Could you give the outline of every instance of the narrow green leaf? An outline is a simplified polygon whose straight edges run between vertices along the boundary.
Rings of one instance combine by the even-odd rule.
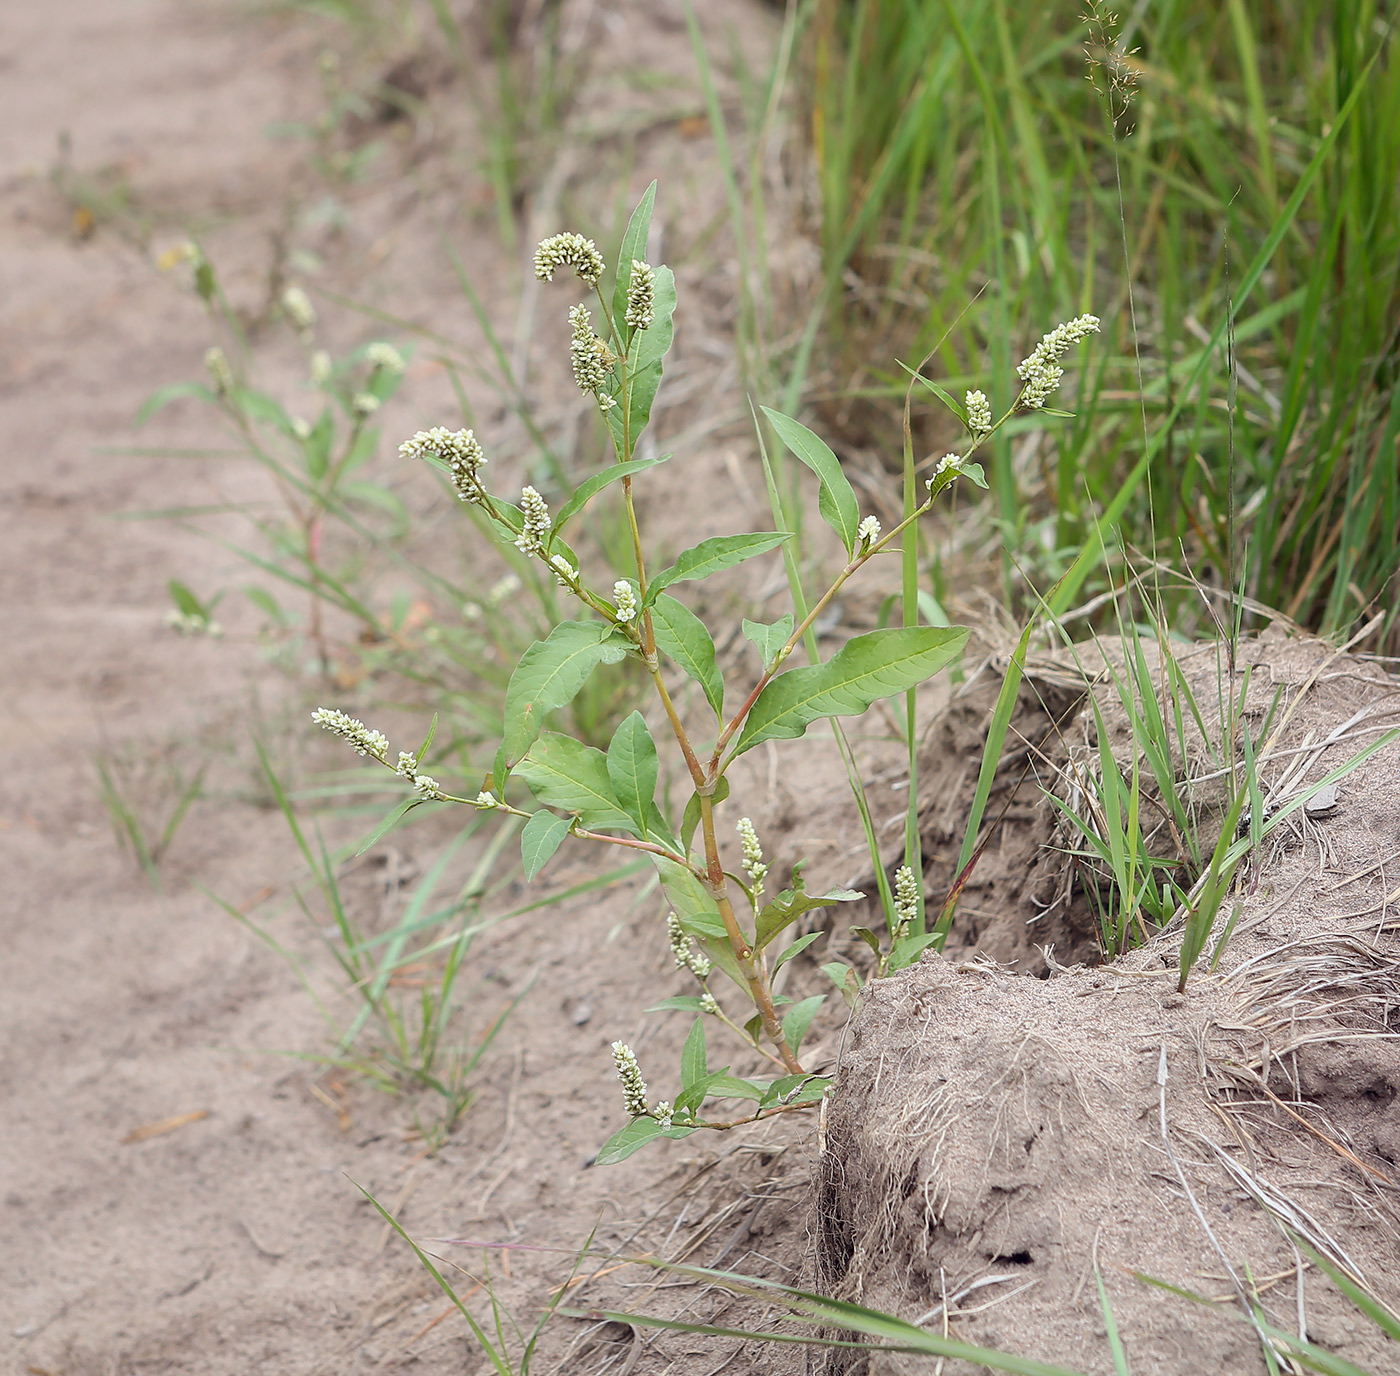
[[[671,347],[673,336],[673,318],[676,302],[674,275],[669,267],[659,266],[654,268],[653,321],[646,330],[630,332],[630,378],[628,404],[614,406],[606,412],[605,418],[620,450],[628,455],[635,450],[638,439],[646,427],[662,378],[664,357]]]
[[[810,723],[822,717],[861,714],[875,701],[914,687],[936,674],[960,653],[969,635],[965,628],[905,627],[871,632],[851,639],[830,661],[820,665],[787,671],[768,684],[750,711],[733,752],[736,757],[764,740],[801,737]]]
[[[577,814],[585,827],[635,831],[635,824],[622,808],[613,790],[604,753],[567,736],[550,732],[537,739],[514,770],[514,775],[526,783],[541,803],[566,813]]]
[[[693,680],[699,684],[717,717],[722,717],[724,687],[722,675],[717,667],[714,643],[702,620],[680,602],[668,595],[659,595],[652,605],[653,630],[658,648],[669,657]]]
[[[168,385],[159,389],[148,398],[138,411],[135,424],[138,428],[143,425],[156,413],[174,401],[185,398],[194,398],[207,402],[212,402],[216,399],[212,390],[203,384],[188,382]]]
[[[765,1091],[751,1081],[722,1073],[713,1077],[709,1092],[709,1097],[718,1098],[742,1098],[761,1103]]]
[[[668,454],[657,458],[638,460],[614,464],[584,481],[554,514],[553,528],[558,531],[596,495],[615,482],[667,462],[674,455]]]
[[[533,880],[553,856],[569,831],[571,824],[570,819],[542,810],[536,812],[527,820],[521,834],[521,848],[526,882]]]
[[[687,1089],[708,1075],[706,1038],[703,1018],[697,1018],[684,1044],[681,1057],[682,1087]]]
[[[607,621],[566,621],[556,626],[545,641],[536,641],[523,655],[512,674],[506,692],[504,745],[508,760],[523,756],[539,735],[548,712],[570,703],[598,664],[619,662],[628,652],[629,642]]]
[[[661,1135],[663,1130],[655,1118],[643,1117],[634,1120],[618,1132],[601,1148],[595,1159],[596,1164],[603,1165],[615,1164],[625,1159],[650,1141]]]
[[[910,368],[901,361],[899,365],[916,381],[938,398],[958,420],[963,427],[967,427],[968,418],[964,405],[936,383]]]
[[[743,619],[742,632],[758,649],[763,666],[766,670],[778,652],[792,636],[794,621],[792,613],[786,613],[772,624],[759,623]]]
[[[382,837],[395,827],[421,800],[415,798],[394,807],[384,819],[359,846],[355,853],[357,857],[363,854],[379,841]]]
[[[804,913],[840,902],[851,902],[864,898],[864,893],[852,890],[836,890],[822,895],[812,895],[799,891],[785,891],[762,908],[757,919],[756,948],[762,950],[782,931]]]
[[[798,1052],[811,1023],[827,997],[824,993],[809,997],[792,1006],[783,1017],[782,1022],[784,1035],[794,1055]]]
[[[644,1012],[671,1011],[684,1011],[699,1013],[703,1011],[703,1000],[698,996],[691,996],[673,996],[645,1009]]]
[[[612,305],[614,319],[622,335],[624,349],[633,332],[624,322],[633,260],[645,261],[650,228],[658,181],[653,180],[632,213],[622,239],[616,270]]]
[[[655,857],[654,862],[664,892],[670,905],[688,934],[697,938],[713,938],[726,939],[726,929],[715,904],[698,878],[689,870],[661,857]]]
[[[618,727],[608,748],[606,759],[608,774],[616,797],[645,837],[650,815],[654,810],[654,796],[658,773],[658,760],[656,747],[641,712],[633,711]]]
[[[204,606],[188,586],[179,580],[171,578],[168,582],[168,590],[178,610],[186,616],[194,618],[203,618],[207,615]]]
[[[799,938],[785,949],[776,959],[773,967],[774,973],[784,964],[798,955],[824,934],[822,931],[816,931]]]
[[[845,476],[837,456],[819,436],[795,420],[767,407],[761,407],[764,413],[792,453],[816,474],[820,482],[819,509],[822,516],[841,539],[849,555],[854,552],[857,542],[857,530],[861,521],[859,505],[849,481]]]
[[[661,590],[676,582],[698,580],[767,552],[791,538],[788,532],[760,532],[718,537],[705,540],[683,552],[672,565],[659,573],[652,579],[648,589],[648,601],[653,603]]]

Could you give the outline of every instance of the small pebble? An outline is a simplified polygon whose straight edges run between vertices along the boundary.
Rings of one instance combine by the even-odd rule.
[[[577,1003],[571,1013],[572,1022],[577,1026],[582,1026],[589,1022],[592,1016],[592,1007],[586,1002]]]

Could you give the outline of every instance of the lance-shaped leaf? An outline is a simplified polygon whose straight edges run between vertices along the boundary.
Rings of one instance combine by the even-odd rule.
[[[819,436],[795,420],[764,406],[763,411],[787,446],[820,479],[819,512],[841,539],[849,554],[854,552],[857,542],[857,532],[861,519],[858,501],[836,455]]]
[[[629,458],[648,422],[662,376],[664,357],[671,347],[673,336],[673,317],[676,304],[676,289],[672,270],[665,266],[654,268],[653,321],[647,329],[628,332],[632,337],[626,366],[631,378],[628,388],[628,404],[624,409],[621,396],[616,397],[618,404],[605,413],[606,420],[620,448]]]
[[[553,526],[556,531],[575,515],[596,495],[614,482],[657,466],[669,460],[673,455],[669,453],[658,458],[629,461],[625,463],[614,464],[584,481],[565,502],[554,515]]]
[[[626,655],[630,644],[610,623],[602,621],[586,622],[566,621],[556,626],[546,640],[535,642],[522,657],[511,676],[506,692],[504,743],[507,759],[520,758],[538,737],[547,713],[572,701],[596,666],[602,663],[616,663]]]
[[[542,810],[533,814],[526,823],[521,833],[521,848],[526,882],[533,880],[553,856],[572,826],[570,819]]]
[[[617,799],[644,837],[648,832],[658,774],[658,758],[654,741],[640,712],[634,710],[618,727],[608,748],[606,759],[607,771]]]
[[[863,893],[848,888],[814,896],[801,891],[785,890],[775,899],[764,906],[757,918],[756,949],[763,949],[782,931],[806,912],[840,902],[853,902],[865,897]]]
[[[616,271],[612,307],[613,316],[625,347],[634,331],[624,322],[632,270],[631,265],[634,260],[646,261],[650,226],[658,183],[653,179],[631,216],[622,240]]]
[[[514,770],[514,776],[527,783],[539,801],[562,812],[576,814],[585,827],[636,832],[636,825],[623,809],[614,792],[603,753],[560,733],[546,733],[536,741]]]
[[[706,1077],[709,1073],[707,1058],[706,1036],[703,1018],[697,1018],[694,1023],[683,1047],[681,1060],[682,1078],[682,1087],[687,1088]]]
[[[733,753],[737,756],[762,741],[800,737],[811,722],[823,717],[861,714],[876,700],[911,689],[943,668],[961,651],[969,634],[965,628],[910,627],[881,630],[855,637],[830,660],[821,665],[791,670],[777,677],[764,688],[749,713]]]
[[[701,619],[681,603],[668,595],[659,595],[652,606],[653,629],[657,646],[700,686],[717,717],[722,717],[723,701],[723,678],[717,666],[713,640]]]
[[[702,951],[748,995],[748,987],[728,939],[723,921],[714,902],[699,879],[690,870],[658,856],[654,862],[668,901],[675,911],[684,931],[696,938]]]
[[[719,537],[705,540],[681,553],[674,564],[660,572],[651,580],[648,591],[648,602],[653,601],[661,590],[676,582],[702,579],[716,572],[738,565],[746,560],[771,550],[791,537],[789,532],[758,532]]]

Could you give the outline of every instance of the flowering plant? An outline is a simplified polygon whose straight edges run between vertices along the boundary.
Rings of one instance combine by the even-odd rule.
[[[653,1138],[732,1126],[818,1104],[829,1082],[803,1068],[800,1046],[826,995],[793,1002],[774,990],[774,975],[816,937],[815,933],[782,946],[782,936],[807,912],[863,897],[852,890],[807,894],[798,866],[790,887],[768,898],[762,844],[748,817],[739,819],[740,874],[724,868],[716,816],[729,795],[728,771],[738,757],[765,741],[800,737],[817,720],[863,713],[876,700],[912,690],[959,655],[969,633],[960,627],[902,626],[856,635],[828,660],[792,669],[788,663],[813,624],[852,575],[894,542],[960,477],[987,485],[968,453],[999,427],[982,392],[969,392],[963,407],[922,378],[961,418],[969,434],[967,452],[944,455],[890,532],[860,506],[834,452],[814,433],[788,416],[763,408],[777,435],[818,480],[820,514],[840,539],[848,560],[819,599],[767,625],[744,621],[744,634],[758,647],[763,669],[731,708],[709,629],[674,591],[779,547],[792,537],[785,531],[747,532],[703,540],[657,571],[646,564],[632,482],[670,458],[636,458],[671,343],[676,294],[672,271],[643,259],[655,194],[653,182],[628,223],[610,296],[601,285],[607,266],[592,240],[565,232],[540,243],[534,272],[544,282],[569,268],[594,292],[595,303],[572,307],[570,353],[576,385],[594,398],[612,439],[613,458],[552,512],[542,494],[527,485],[515,505],[489,493],[481,477],[487,458],[472,431],[421,431],[401,446],[401,454],[437,466],[461,501],[480,508],[501,537],[540,563],[581,608],[523,653],[506,691],[504,740],[480,789],[457,796],[420,769],[427,746],[391,761],[386,737],[336,709],[318,709],[314,720],[402,777],[414,791],[402,810],[436,799],[523,817],[522,854],[527,880],[537,876],[568,836],[641,851],[653,861],[670,910],[666,918],[675,963],[697,981],[698,991],[657,1005],[697,1014],[682,1057],[681,1090],[674,1100],[652,1103],[632,1048],[618,1041],[612,1049],[630,1121],[602,1151],[600,1161],[618,1161]],[[635,662],[654,687],[659,723],[691,788],[681,816],[666,816],[656,798],[661,755],[648,718],[635,710],[618,726],[605,752],[546,727],[550,713],[570,703],[599,664]],[[631,545],[629,565],[596,582],[562,534],[569,521],[613,484],[619,489]],[[879,973],[909,964],[935,938],[922,930],[917,880],[907,865],[898,874]],[[1058,359],[1098,323],[1087,315],[1047,336],[1023,367],[1022,408],[1040,408],[1060,378]],[[773,1078],[736,1076],[708,1065],[706,1019],[723,1024],[778,1072]],[[706,708],[699,722],[684,720],[673,693],[682,677],[696,683]],[[706,1103],[745,1100],[745,1112],[718,1119],[705,1115]],[[711,985],[721,973],[747,1006],[741,1013]],[[832,977],[845,989],[854,971],[832,966]]]

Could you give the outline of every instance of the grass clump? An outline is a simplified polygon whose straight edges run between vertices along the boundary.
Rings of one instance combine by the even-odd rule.
[[[822,2],[812,18],[810,120],[831,339],[825,359],[832,390],[883,398],[893,389],[869,364],[894,341],[912,357],[932,348],[942,373],[1001,402],[1018,321],[1066,317],[1103,280],[1122,283],[1103,311],[1107,346],[1078,386],[1075,423],[1048,435],[1029,422],[1007,428],[992,446],[993,499],[1005,546],[1031,571],[1058,578],[1107,509],[1129,544],[1172,561],[1183,550],[1198,573],[1238,587],[1233,560],[1241,549],[1246,592],[1324,634],[1345,629],[1377,606],[1388,612],[1374,640],[1396,646],[1395,577],[1400,566],[1396,380],[1400,359],[1400,70],[1384,9],[1366,0],[1335,7],[1308,0],[1136,7],[1121,22],[1096,2],[1079,28],[1051,8],[1013,13],[1002,1],[970,9],[932,0]]]

